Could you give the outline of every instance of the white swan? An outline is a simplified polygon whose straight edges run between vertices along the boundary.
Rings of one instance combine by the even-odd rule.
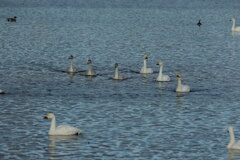
[[[116,62],[114,66],[115,70],[113,78],[115,80],[123,80],[127,78],[123,76],[124,75],[119,74],[118,66],[118,62],[117,64]]]
[[[147,61],[148,57],[146,56],[144,56],[144,62],[143,66],[140,71],[141,74],[149,74],[153,73],[153,70],[151,68],[147,68]]]
[[[96,74],[97,73],[93,70],[92,66],[92,62],[93,64],[92,60],[89,59],[87,63],[88,65],[88,69],[85,74],[87,76],[95,76]]]
[[[228,126],[228,130],[230,138],[230,141],[228,145],[227,146],[228,149],[240,149],[240,141],[235,142],[235,139],[234,130],[232,126]]]
[[[72,55],[69,57],[70,63],[70,65],[68,69],[67,70],[68,73],[76,73],[77,71],[75,67],[73,65],[73,61],[74,57]]]
[[[161,72],[163,72],[163,63],[161,62],[157,62],[157,64],[155,64],[160,66],[159,73],[158,77],[157,77],[156,81],[158,81],[165,82],[163,81],[167,82],[165,81],[170,81],[170,77],[167,75],[165,75]]]
[[[182,85],[181,80],[181,73],[179,73],[177,74],[178,80],[178,84],[176,90],[176,92],[190,92],[190,87],[187,85]]]
[[[240,31],[240,27],[239,26],[235,26],[236,21],[235,18],[231,18],[230,21],[232,22],[232,26],[231,30],[234,31],[239,32]]]
[[[80,129],[66,125],[61,125],[56,127],[56,119],[54,115],[55,114],[50,113],[43,118],[45,119],[50,119],[48,118],[52,119],[51,121],[51,125],[49,130],[48,135],[78,135],[83,132]]]

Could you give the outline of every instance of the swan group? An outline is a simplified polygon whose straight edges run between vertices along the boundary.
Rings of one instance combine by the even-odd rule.
[[[236,22],[235,18],[231,18],[230,21],[232,22],[232,26],[231,30],[235,32],[240,32],[240,27],[238,26],[236,26]]]
[[[157,75],[156,81],[161,82],[167,82],[171,80],[169,76],[164,74],[163,73],[163,69],[164,63],[159,61],[159,62],[156,63],[156,65],[159,65],[159,70],[158,77]],[[177,75],[178,79],[178,83],[177,85],[176,92],[190,92],[190,87],[187,85],[183,85],[181,82],[181,73],[178,73]],[[147,67],[147,61],[148,57],[146,55],[142,58],[144,59],[142,69],[141,67],[140,73],[143,74],[149,74],[153,73],[153,71],[152,69]],[[115,63],[114,68],[114,74],[112,78],[112,79],[117,80],[123,80],[128,78],[119,73],[118,64],[119,63]],[[91,59],[89,59],[87,63],[88,67],[89,68],[85,71],[85,75],[88,76],[96,76],[96,71],[94,70],[92,65],[93,63]],[[67,73],[76,73],[77,71],[77,70],[73,65],[73,61],[74,57],[72,55],[69,57],[70,61],[70,65],[67,71],[69,72]]]
[[[54,114],[50,113],[48,114],[43,118],[46,119],[51,119],[51,123],[50,128],[48,134],[49,135],[60,135],[58,136],[63,135],[78,135],[82,133],[83,132],[79,129],[68,125],[60,125],[56,127],[56,119]]]
[[[237,141],[235,141],[234,128],[232,126],[228,126],[228,130],[230,139],[229,144],[227,146],[228,149],[240,149],[240,141],[235,142]]]

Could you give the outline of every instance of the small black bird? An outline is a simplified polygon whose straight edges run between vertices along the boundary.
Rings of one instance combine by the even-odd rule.
[[[197,24],[199,27],[202,25],[201,20],[202,19],[200,19]]]

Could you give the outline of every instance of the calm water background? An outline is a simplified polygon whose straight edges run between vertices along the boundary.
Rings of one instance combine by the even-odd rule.
[[[231,23],[230,18],[235,17],[240,22],[240,1],[217,0],[207,1],[201,0],[163,1],[112,1],[73,1],[61,1],[0,0],[0,88],[8,93],[0,96],[0,159],[82,159],[86,160],[99,159],[153,160],[168,159],[239,159],[239,153],[230,152],[225,148],[229,140],[227,129],[228,124],[234,126],[237,139],[240,139],[240,62],[240,35],[230,33]],[[50,112],[56,115],[58,124],[69,124],[84,130],[84,135],[77,137],[49,137],[47,134],[50,124],[49,120],[44,120],[43,116]],[[183,76],[183,83],[191,86],[192,92],[188,94],[177,95],[174,91],[177,84],[176,75],[180,71]],[[166,83],[159,83],[155,81],[159,68],[154,64],[161,59],[165,64],[164,73],[169,75],[173,81]],[[141,68],[144,54],[149,56],[148,65],[155,71],[152,75],[144,76],[137,73]],[[86,63],[90,57],[99,76],[92,78],[85,77],[83,71],[87,68]],[[69,65],[68,56],[75,55],[74,64],[81,72],[73,76],[64,72]],[[120,72],[130,78],[124,81],[113,81],[112,79],[115,62],[119,63]],[[17,23],[7,23],[5,18],[17,16]],[[195,24],[201,18],[203,24],[200,28]]]

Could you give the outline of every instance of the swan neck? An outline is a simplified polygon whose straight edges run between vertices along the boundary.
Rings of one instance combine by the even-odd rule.
[[[90,70],[92,70],[92,65],[90,63],[88,66],[89,71]]]
[[[118,68],[116,66],[115,71],[115,75],[114,75],[116,79],[118,76]]]
[[[159,76],[162,76],[163,68],[164,67],[160,65],[159,72]]]
[[[178,77],[178,84],[177,88],[180,89],[182,87],[181,83],[181,79],[182,78]]]
[[[70,59],[70,67],[72,70],[73,66],[73,61],[74,60]]]
[[[144,60],[143,67],[146,68],[147,68],[147,62],[145,58]]]
[[[235,143],[235,139],[234,130],[232,129],[233,130],[229,130],[230,141],[228,145],[228,147],[229,147]]]
[[[55,116],[54,116],[51,121],[51,124],[49,132],[54,132],[56,128],[56,120]]]
[[[232,20],[233,24],[232,25],[232,30],[236,29],[235,28],[235,20]]]

